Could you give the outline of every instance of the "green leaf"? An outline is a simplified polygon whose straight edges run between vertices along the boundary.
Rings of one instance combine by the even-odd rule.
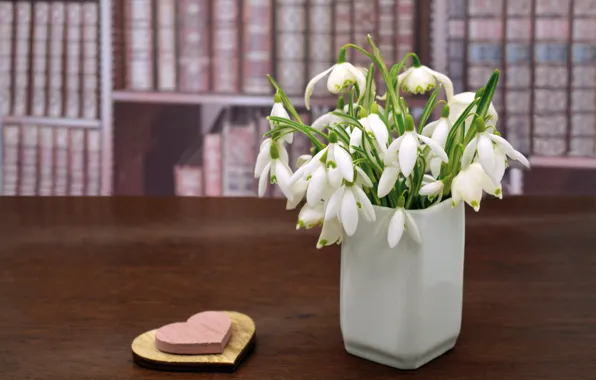
[[[499,77],[499,70],[495,70],[484,88],[482,94],[478,103],[477,114],[474,118],[472,124],[474,124],[474,121],[479,117],[485,119],[487,113],[498,83]]]
[[[429,98],[421,115],[418,130],[418,134],[422,134],[421,133],[427,121],[435,107],[435,102],[439,92],[442,86],[440,85],[435,88],[435,89]]]

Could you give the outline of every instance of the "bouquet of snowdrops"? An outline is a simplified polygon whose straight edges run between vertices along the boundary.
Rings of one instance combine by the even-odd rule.
[[[327,89],[338,97],[336,109],[320,117],[310,125],[304,124],[283,90],[273,78],[268,77],[275,90],[274,103],[269,119],[271,128],[266,134],[256,161],[255,178],[259,178],[258,194],[263,197],[268,182],[278,185],[287,199],[287,209],[293,209],[307,198],[299,213],[297,228],[310,228],[323,225],[317,248],[341,242],[344,233],[350,236],[355,233],[360,217],[372,222],[376,219],[374,205],[395,209],[389,224],[387,238],[390,247],[396,246],[405,231],[418,242],[421,234],[408,210],[428,208],[440,202],[449,201],[454,206],[463,200],[478,212],[483,192],[502,198],[501,183],[509,157],[529,167],[528,160],[500,135],[497,128],[498,115],[491,102],[500,73],[495,71],[484,87],[475,92],[467,92],[454,95],[452,82],[447,76],[422,65],[415,54],[411,53],[389,69],[369,35],[370,52],[355,44],[347,44],[340,50],[337,63],[310,80],[305,91],[305,106],[310,109],[310,97],[316,84],[327,75]],[[286,145],[292,143],[294,133],[304,133],[312,143],[311,155],[298,157],[295,172],[289,166]],[[417,124],[414,120],[400,91],[410,94],[431,93]],[[346,49],[355,49],[372,60],[368,68],[356,67],[346,61]],[[379,72],[387,90],[384,96],[376,96],[375,71]],[[426,123],[436,107],[443,107],[439,120]],[[436,99],[442,88],[447,101]]]

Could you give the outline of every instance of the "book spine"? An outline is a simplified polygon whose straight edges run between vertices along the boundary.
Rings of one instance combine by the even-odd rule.
[[[47,51],[48,42],[49,6],[48,1],[38,1],[33,4],[33,14],[34,20],[33,27],[32,72],[31,101],[31,113],[35,116],[45,116],[46,105]]]
[[[176,19],[176,4],[175,0],[158,0],[157,5],[157,71],[158,81],[157,85],[159,90],[164,91],[172,91],[176,90]]]
[[[126,86],[131,89],[138,90],[149,90],[153,88],[153,68],[152,49],[153,45],[152,36],[152,0],[123,0],[125,3],[125,13],[126,75]]]
[[[39,158],[38,162],[39,172],[38,194],[44,196],[48,196],[53,194],[53,145],[54,133],[53,135],[54,127],[40,127],[39,132]]]
[[[99,130],[87,130],[86,137],[87,141],[86,142],[87,149],[85,174],[86,172],[86,182],[85,191],[86,195],[95,196],[100,195],[101,167],[101,135]]]
[[[223,143],[224,148],[223,155],[224,159],[223,176],[223,196],[251,196],[256,193],[254,185],[253,171],[254,155],[254,146],[256,126],[253,121],[246,125],[228,125],[224,128]]]
[[[242,92],[250,94],[266,94],[271,92],[271,88],[266,76],[272,69],[272,59],[271,55],[272,47],[272,0],[245,0],[243,10],[243,40],[242,85]]]
[[[17,17],[15,48],[14,69],[13,73],[14,77],[14,96],[12,114],[21,116],[27,114],[28,100],[29,74],[29,59],[31,30],[30,26],[31,20],[31,3],[27,1],[20,1],[16,3]]]
[[[178,37],[180,45],[178,67],[179,65],[178,89],[183,92],[204,92],[208,91],[210,86],[209,69],[209,53],[210,49],[209,40],[209,2],[205,0],[179,0],[178,15],[180,28]]]
[[[415,9],[413,0],[397,0],[397,56],[400,61],[405,55],[414,50],[414,31]]]
[[[238,32],[238,16],[237,1],[233,0],[214,0],[214,20],[213,37],[214,67],[214,91],[218,93],[237,93],[239,89],[238,75],[239,71],[238,60],[239,53]]]
[[[98,4],[94,2],[87,2],[83,4],[83,16],[82,71],[82,104],[83,102],[82,117],[90,119],[98,119],[98,73],[99,69],[98,54],[98,25],[99,21]]]
[[[203,156],[204,184],[205,196],[222,196],[222,134],[207,134],[204,139]]]
[[[20,133],[20,127],[15,125],[3,125],[3,132],[4,144],[3,148],[4,152],[3,161],[3,195],[12,196],[17,195],[17,189],[19,173],[19,159]]]
[[[67,16],[66,39],[66,67],[65,76],[66,82],[65,117],[78,118],[80,115],[80,108],[81,95],[80,91],[81,47],[82,23],[81,3],[68,3],[66,8]]]
[[[305,0],[278,0],[276,4],[276,20],[275,31],[276,37],[276,71],[277,79],[284,90],[288,95],[298,95],[303,94],[306,86],[305,77],[306,47],[306,13]]]
[[[65,26],[66,15],[65,14],[65,6],[64,2],[58,1],[53,1],[50,6],[50,34],[49,49],[48,76],[47,80],[48,90],[48,99],[47,115],[53,117],[58,117],[62,116],[63,102],[63,82],[64,72],[63,68],[64,52]]]
[[[85,178],[85,130],[78,128],[71,128],[69,135],[70,140],[69,147],[69,175],[70,179],[69,184],[69,195],[79,196],[84,194]]]
[[[13,26],[14,16],[13,18],[14,6],[12,2],[1,2],[0,5],[0,115],[9,115],[11,111],[11,105],[12,101],[11,96],[12,91],[11,84],[12,42],[13,44]]]
[[[67,195],[68,189],[68,181],[69,159],[68,155],[69,133],[69,129],[65,127],[56,127],[54,133],[54,170],[53,169],[54,177],[54,195],[61,196]]]
[[[33,125],[22,125],[22,149],[20,153],[20,168],[19,195],[28,196],[32,196],[36,194],[37,182],[37,163],[38,141],[38,127]]]
[[[330,0],[311,0],[309,3],[309,28],[308,77],[311,78],[324,71],[333,65],[336,52],[333,51],[332,21],[333,15],[332,9],[333,5]],[[314,89],[313,94],[323,96],[327,95],[327,91],[326,86],[319,85]]]
[[[175,194],[178,196],[188,196],[197,197],[202,195],[202,168],[199,166],[194,166],[176,165],[174,169],[175,183]]]

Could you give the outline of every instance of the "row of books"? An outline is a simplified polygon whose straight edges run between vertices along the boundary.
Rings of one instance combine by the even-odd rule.
[[[98,44],[99,24],[98,3],[94,1],[20,1],[0,1],[0,115],[10,115],[21,116],[26,115],[77,118],[98,119]]]
[[[594,109],[596,101],[596,12],[591,1],[518,0],[514,1],[478,0],[450,1],[447,24],[448,37],[447,52],[448,70],[457,92],[481,87],[496,67],[502,72],[502,80],[495,94],[494,103],[504,116],[502,126],[510,141],[524,152],[539,155],[566,155],[595,156],[596,128],[596,113]]]
[[[123,44],[124,63],[115,68],[124,72],[115,74],[117,78],[123,78],[121,86],[131,90],[160,91],[268,94],[271,90],[265,74],[274,74],[286,91],[293,95],[302,93],[309,78],[324,70],[334,63],[339,48],[350,41],[365,45],[368,32],[375,37],[388,61],[393,62],[413,49],[414,0],[381,0],[374,2],[366,0],[124,0],[116,11],[116,26],[123,29],[121,41],[115,42]],[[351,57],[358,63],[367,62],[363,55]]]
[[[257,196],[257,183],[254,177],[254,165],[263,134],[269,130],[269,124],[266,118],[269,110],[235,108],[228,111],[222,119],[218,127],[219,131],[205,135],[201,141],[191,144],[178,163],[174,168],[175,190],[177,195],[186,196]],[[304,135],[296,134],[293,143],[288,146],[291,167],[296,170],[295,161],[300,155],[309,153],[311,145],[310,141]],[[276,197],[283,196],[276,186],[269,186],[268,195]],[[309,114],[304,114],[300,117],[307,123],[310,118]]]
[[[26,196],[37,195],[100,195],[100,151],[101,139],[100,130],[94,129],[28,125],[4,125],[2,129],[3,135],[3,150],[2,177],[3,195],[22,195]]]

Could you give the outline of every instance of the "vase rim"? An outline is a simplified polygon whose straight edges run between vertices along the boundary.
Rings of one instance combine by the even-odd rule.
[[[409,213],[414,215],[419,214],[437,212],[451,205],[451,197],[449,197],[436,204],[424,209],[407,210]],[[383,210],[396,210],[396,208],[387,207],[385,206],[373,205],[373,208],[377,208]]]

